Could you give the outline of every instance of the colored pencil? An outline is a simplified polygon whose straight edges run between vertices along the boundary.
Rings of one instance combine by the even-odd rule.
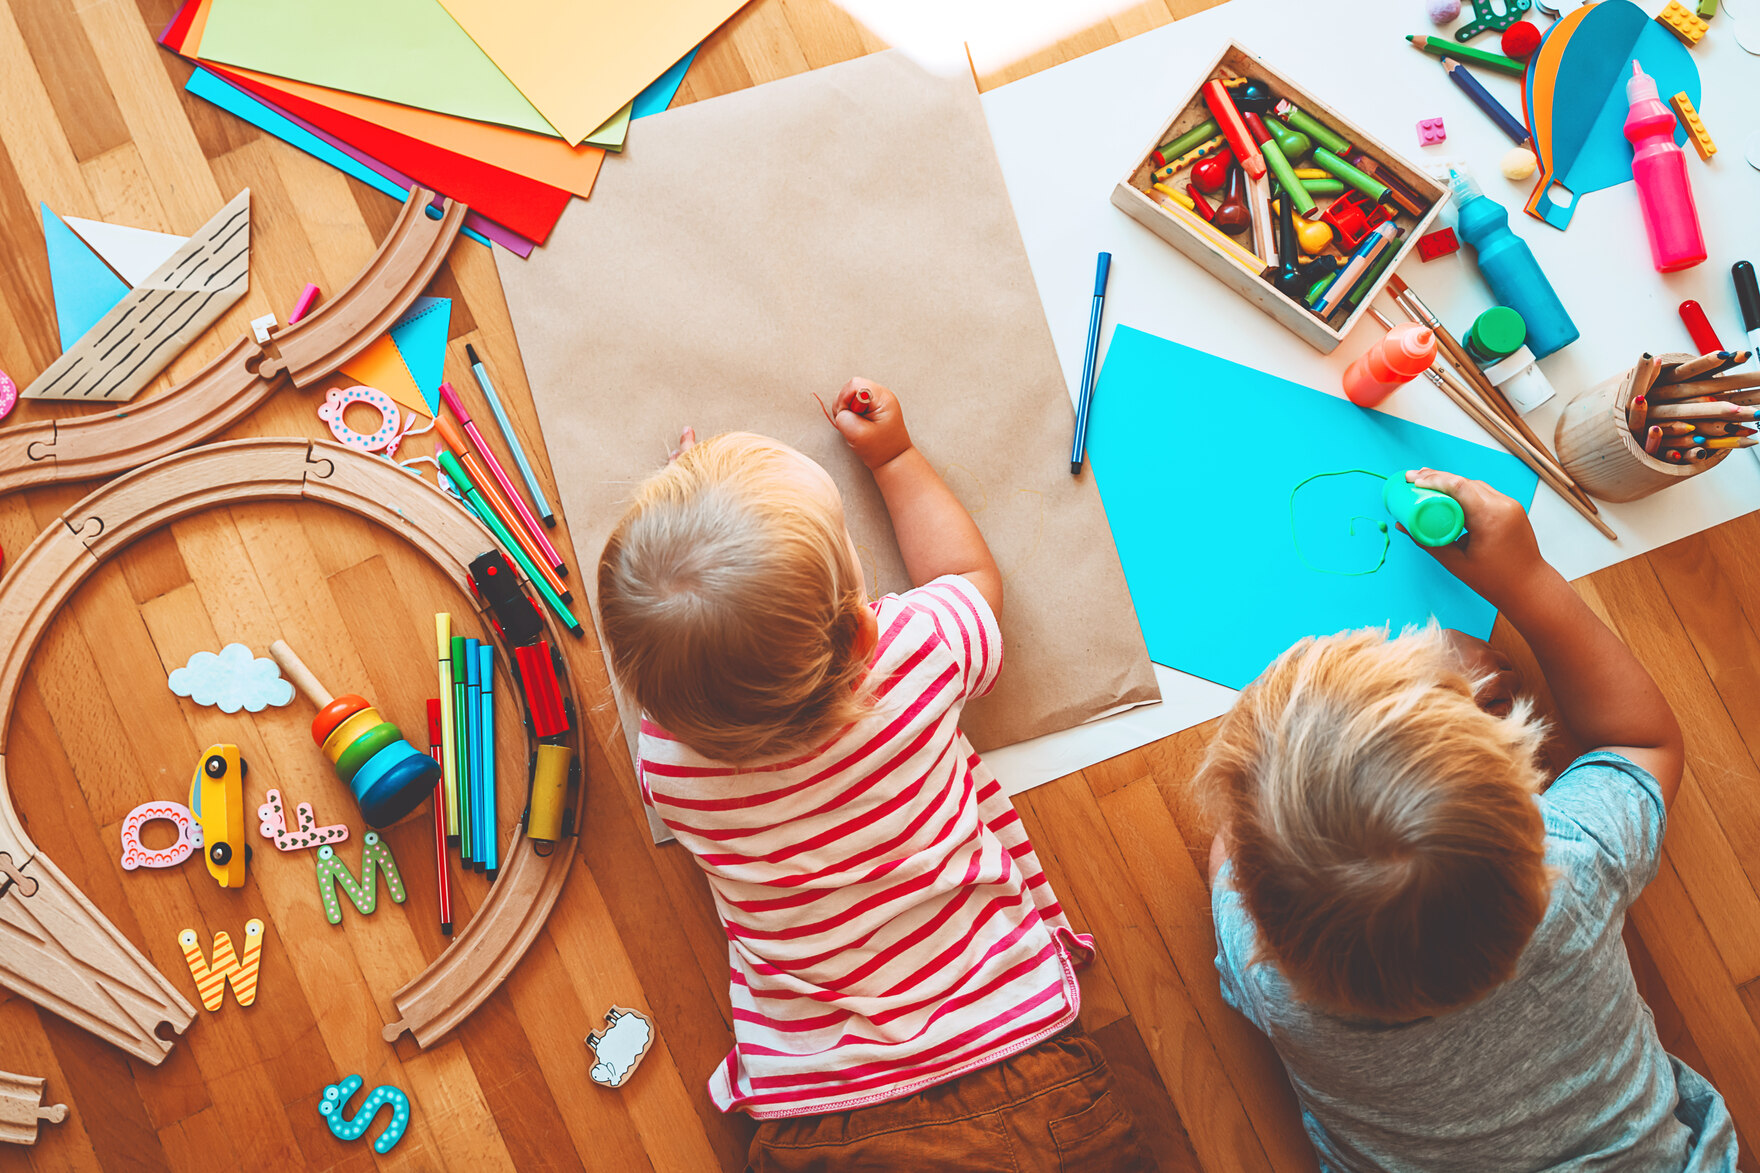
[[[487,854],[481,810],[483,786],[481,732],[480,641],[474,638],[466,638],[464,650],[466,669],[466,719],[472,735],[467,759],[470,801],[469,806],[473,848],[469,861],[474,870],[481,870]]]
[[[455,719],[455,767],[458,797],[459,841],[461,862],[468,864],[473,857],[473,821],[470,817],[470,795],[469,746],[476,733],[468,718],[467,697],[467,680],[465,662],[466,647],[464,637],[455,635],[452,640],[452,690]]]
[[[1760,418],[1760,407],[1746,407],[1728,403],[1715,402],[1711,403],[1669,403],[1653,405],[1650,409],[1650,417],[1660,420],[1732,420],[1745,421]]]
[[[493,691],[494,663],[494,645],[486,642],[480,646],[480,707],[482,778],[482,824],[484,831],[484,870],[492,879],[499,869]]]
[[[1516,77],[1526,77],[1526,63],[1515,58],[1466,45],[1455,43],[1450,39],[1425,35],[1408,35],[1406,39],[1417,49],[1439,57],[1446,56],[1468,61]]]
[[[1753,447],[1760,444],[1760,440],[1752,437],[1743,437],[1730,436],[1706,438],[1703,446],[1710,450],[1744,448]]]
[[[1111,256],[1110,252],[1099,252],[1098,257],[1080,386],[1078,390],[1075,427],[1070,460],[1070,472],[1079,475],[1085,458],[1085,445],[1096,367],[1096,363]]]
[[[485,367],[471,344],[466,344],[467,355],[473,374],[491,409],[503,439],[507,444],[522,475],[537,512],[546,526],[555,527],[555,517],[528,460],[515,431],[496,392]]]
[[[1697,358],[1678,363],[1665,364],[1657,382],[1663,385],[1677,384],[1720,374],[1747,361],[1750,352],[1745,350],[1737,351],[1720,350],[1704,354]]]
[[[1397,239],[1399,230],[1391,220],[1380,225],[1363,240],[1334,280],[1314,303],[1315,312],[1324,319],[1340,305],[1360,274],[1369,268],[1392,240]]]
[[[1642,395],[1637,395],[1630,400],[1627,410],[1627,419],[1629,428],[1635,435],[1644,433],[1647,426],[1647,398]]]
[[[455,763],[455,728],[452,708],[451,613],[435,613],[435,624],[438,668],[441,745],[444,751],[442,758],[443,824],[448,837],[456,843],[458,835],[457,781]]]
[[[1525,124],[1505,107],[1457,60],[1446,54],[1441,61],[1450,79],[1476,105],[1518,146],[1531,149],[1532,137]]]
[[[1760,372],[1750,371],[1741,373],[1723,375],[1677,382],[1657,389],[1658,393],[1654,398],[1677,401],[1706,396],[1719,396],[1732,392],[1760,389]]]
[[[499,461],[489,448],[457,393],[449,382],[441,382],[439,394],[445,407],[459,420],[478,455],[525,528],[530,532],[540,552],[540,560],[552,567],[559,576],[567,576],[567,567],[513,485]]]
[[[451,935],[452,926],[447,841],[444,812],[445,804],[442,796],[446,789],[442,787],[435,791],[432,800],[432,810],[436,836],[437,864],[437,888],[440,928],[444,935]],[[430,698],[427,702],[430,750],[430,756],[445,769],[445,752],[442,742],[442,699]]]
[[[1663,438],[1663,429],[1659,426],[1653,425],[1648,428],[1646,437],[1643,443],[1644,452],[1652,455],[1656,454],[1661,446]]]

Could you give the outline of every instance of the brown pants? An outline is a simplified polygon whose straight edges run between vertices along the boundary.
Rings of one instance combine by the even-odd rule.
[[[996,1064],[903,1098],[845,1112],[762,1121],[750,1148],[747,1173],[865,1173],[931,1171],[938,1173],[1134,1173],[1155,1168],[1137,1134],[1132,1116],[1112,1091],[1112,1078],[1101,1052],[1076,1023],[1059,1034]]]

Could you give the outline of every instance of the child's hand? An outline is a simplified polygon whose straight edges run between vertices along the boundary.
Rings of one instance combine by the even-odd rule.
[[[1465,515],[1466,533],[1464,539],[1443,547],[1421,547],[1449,571],[1500,610],[1507,610],[1529,590],[1541,584],[1550,568],[1541,555],[1529,518],[1520,504],[1482,482],[1423,468],[1407,474],[1407,480],[1419,486],[1444,492],[1459,502]]]
[[[848,444],[870,470],[881,467],[910,449],[912,445],[897,398],[885,387],[860,377],[851,379],[838,393],[832,405],[833,423]],[[869,402],[865,412],[857,413],[859,391],[868,392]]]
[[[692,449],[697,442],[693,426],[686,425],[682,430],[678,446],[668,454],[668,464],[674,463],[685,453]]]

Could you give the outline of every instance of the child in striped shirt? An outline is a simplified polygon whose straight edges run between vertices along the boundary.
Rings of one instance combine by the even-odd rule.
[[[1092,957],[1092,940],[1071,930],[1010,802],[957,726],[964,702],[989,690],[1001,666],[1001,574],[974,522],[911,441],[897,399],[883,387],[852,379],[835,400],[835,426],[875,476],[915,589],[870,602],[837,487],[821,466],[778,441],[738,432],[695,444],[688,428],[672,464],[643,484],[599,561],[600,613],[613,668],[644,709],[638,750],[644,799],[702,867],[728,938],[735,1045],[708,1083],[715,1104],[760,1119],[749,1166],[764,1171],[829,1168],[1123,1170],[1149,1167],[1102,1056],[1075,1022],[1081,996],[1074,968]],[[850,403],[865,388],[873,405],[858,415]]]

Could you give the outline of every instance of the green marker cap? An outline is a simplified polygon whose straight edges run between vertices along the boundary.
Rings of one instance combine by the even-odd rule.
[[[1504,306],[1495,306],[1479,315],[1467,332],[1465,345],[1474,358],[1482,363],[1491,363],[1512,354],[1524,344],[1526,339],[1526,324],[1517,310]]]
[[[1458,540],[1465,530],[1464,511],[1457,501],[1445,493],[1416,486],[1405,481],[1402,473],[1386,478],[1383,495],[1384,504],[1388,511],[1419,544],[1429,547],[1440,547]]]

